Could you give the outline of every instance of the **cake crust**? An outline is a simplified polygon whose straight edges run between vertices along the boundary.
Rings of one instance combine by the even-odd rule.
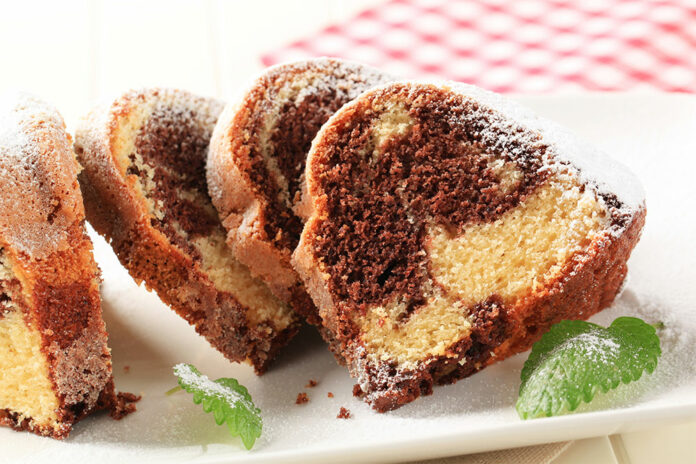
[[[0,209],[13,213],[0,215],[0,320],[4,343],[9,343],[10,353],[3,353],[5,363],[12,363],[12,357],[26,356],[25,362],[41,367],[31,369],[25,364],[5,365],[1,374],[5,401],[21,404],[24,390],[33,391],[31,401],[44,406],[34,408],[46,418],[33,417],[30,413],[0,404],[0,424],[55,438],[66,438],[75,422],[94,411],[118,407],[119,401],[114,391],[110,352],[107,346],[107,335],[102,317],[99,290],[99,271],[92,255],[92,244],[85,231],[82,199],[77,181],[78,166],[62,119],[55,109],[33,96],[21,94],[7,97],[2,106],[0,137]],[[18,384],[12,378],[22,373],[32,376]],[[24,335],[28,338],[27,345],[18,345]],[[38,342],[39,351],[31,347]]]
[[[626,194],[631,185],[614,188],[608,173],[597,174],[574,158],[576,148],[591,158],[597,155],[562,131],[489,94],[468,86],[402,82],[370,90],[335,114],[316,136],[307,164],[305,194],[310,215],[292,261],[316,304],[324,327],[358,383],[354,391],[380,412],[394,409],[432,391],[432,385],[455,382],[494,362],[528,349],[550,326],[563,319],[585,319],[611,304],[626,277],[626,262],[638,240],[646,216],[642,196]],[[560,211],[547,219],[569,228],[567,249],[562,248],[557,258],[543,257],[555,250],[537,250],[538,258],[530,254],[511,269],[540,265],[538,277],[514,279],[497,271],[515,256],[514,240],[510,258],[493,250],[477,254],[470,249],[502,232],[498,224],[521,223],[536,207]],[[462,256],[471,272],[491,273],[491,282],[460,270],[456,280],[449,277],[463,265],[451,256]],[[485,259],[491,260],[487,270],[478,266]],[[537,232],[529,228],[517,238]],[[560,243],[552,231],[550,243]],[[609,161],[607,167],[625,172]],[[636,181],[628,175],[622,177],[635,185]]]
[[[95,109],[77,131],[76,152],[85,169],[80,176],[88,219],[95,229],[107,238],[122,263],[136,281],[157,292],[161,299],[189,323],[214,347],[232,361],[250,361],[258,374],[263,373],[280,348],[297,332],[298,322],[283,305],[269,296],[264,296],[270,308],[284,315],[285,319],[276,321],[266,317],[255,322],[252,309],[240,302],[239,295],[221,288],[213,280],[213,272],[224,273],[227,263],[238,267],[232,256],[223,262],[213,262],[210,269],[204,269],[203,250],[192,243],[199,238],[225,236],[205,190],[205,154],[211,132],[222,106],[218,101],[194,96],[183,91],[163,89],[146,89],[125,94],[109,106]],[[134,125],[137,134],[123,136],[132,118],[147,105],[160,105],[167,123],[158,124],[151,114]],[[143,191],[150,180],[157,186],[150,191],[151,203],[145,200]],[[198,195],[190,201],[181,197],[183,190]],[[257,292],[264,294],[263,284],[249,281]],[[132,157],[128,168],[118,158],[123,156]],[[122,148],[124,139],[133,144],[130,150]],[[152,211],[152,203],[162,210]],[[209,242],[218,247],[225,245]],[[168,171],[176,171],[168,177]]]
[[[300,192],[306,157],[315,134],[334,112],[365,90],[393,79],[367,66],[335,59],[321,58],[271,67],[254,82],[238,103],[228,106],[221,116],[212,139],[207,172],[210,195],[228,232],[227,241],[242,262],[267,283],[273,292],[314,325],[319,323],[315,307],[290,263],[291,254],[297,245],[302,228],[303,207]]]

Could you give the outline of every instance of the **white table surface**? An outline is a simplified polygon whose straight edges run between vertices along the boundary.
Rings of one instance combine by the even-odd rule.
[[[94,102],[132,87],[167,86],[184,88],[201,94],[230,99],[262,68],[259,58],[261,53],[307,34],[330,22],[339,21],[372,4],[375,0],[304,0],[300,1],[272,0],[235,1],[135,0],[112,1],[64,0],[60,2],[10,1],[0,0],[0,93],[13,89],[28,90],[49,100],[59,108],[71,129],[79,116],[87,111]],[[637,432],[575,441],[555,462],[559,464],[594,463],[696,463],[696,418],[689,422]],[[445,462],[457,463],[457,457]]]

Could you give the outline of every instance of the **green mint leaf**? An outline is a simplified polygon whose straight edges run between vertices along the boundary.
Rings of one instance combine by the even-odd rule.
[[[174,368],[174,373],[178,378],[179,386],[187,392],[193,394],[193,401],[197,404],[202,404],[203,410],[207,413],[212,412],[215,420],[218,425],[226,424],[232,436],[240,436],[246,449],[251,449],[262,431],[262,425],[261,412],[254,404],[248,390],[235,379],[231,378],[221,378],[214,381],[202,374],[193,366],[189,364],[177,364]]]
[[[586,321],[574,320],[565,320],[555,325],[535,343],[521,373],[521,383],[516,408],[520,418],[525,419],[556,415],[565,410],[574,411],[583,401],[589,403],[600,389],[604,393],[619,386],[639,379],[645,371],[652,373],[656,367],[661,352],[659,339],[653,326],[633,317],[619,317],[607,328]]]

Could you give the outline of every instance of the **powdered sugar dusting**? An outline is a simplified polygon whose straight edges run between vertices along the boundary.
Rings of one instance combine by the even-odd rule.
[[[391,76],[369,66],[349,61],[333,59],[325,57],[298,63],[284,65],[288,67],[306,68],[308,73],[316,74],[317,78],[311,80],[310,85],[303,87],[296,97],[298,103],[309,95],[336,92],[344,94],[349,101],[356,98],[367,88],[374,87],[395,79]]]
[[[583,269],[583,263],[592,257],[582,239],[594,237],[595,231],[604,245],[610,242],[608,234],[621,235],[643,204],[642,194],[625,193],[626,187],[620,179],[628,179],[625,183],[642,191],[639,183],[629,171],[589,146],[571,138],[568,132],[537,117],[528,110],[506,100],[500,96],[466,84],[405,81],[390,83],[370,90],[335,114],[316,137],[309,157],[318,156],[320,161],[307,171],[308,192],[312,192],[310,201],[323,202],[325,192],[318,178],[326,168],[324,145],[335,139],[336,135],[354,129],[351,117],[354,111],[363,115],[380,114],[387,105],[397,102],[413,109],[427,105],[433,97],[445,103],[438,110],[437,117],[452,127],[465,128],[470,139],[481,143],[488,152],[523,165],[533,163],[554,176],[573,181],[563,195],[567,197],[578,196],[578,204],[598,206],[596,210],[597,228],[582,229],[590,209],[581,210],[580,218],[563,225],[572,231],[581,230],[583,234],[572,245],[583,243],[562,258],[554,257],[560,265],[566,264],[566,259],[576,259],[577,269]],[[390,360],[399,366],[388,365],[370,367],[359,349],[354,351],[357,359],[352,361],[351,370],[369,400],[374,400],[379,393],[371,391],[378,384],[385,398],[393,393],[386,390],[406,391],[404,379],[416,379],[413,371],[421,367],[406,366],[395,356]],[[573,158],[586,156],[598,158],[591,165],[580,168]],[[313,227],[305,228],[303,239],[310,240],[314,233]],[[586,308],[598,309],[599,301],[594,299]],[[307,250],[304,240],[300,246],[301,253]],[[315,218],[323,212],[320,208],[313,212]],[[427,359],[426,353],[421,352],[420,359]],[[396,130],[391,129],[386,132],[392,136]],[[582,315],[582,310],[576,310],[574,314]],[[614,171],[618,171],[617,178],[612,177]],[[602,343],[598,340],[590,348]],[[580,256],[572,256],[576,250]],[[371,333],[363,336],[371,339]],[[598,348],[594,354],[600,357]],[[622,266],[620,262],[611,266]],[[351,360],[350,351],[346,357]],[[578,176],[582,186],[578,186]]]
[[[50,125],[57,127],[63,126],[63,121],[59,114],[48,104],[32,94],[21,92],[14,92],[0,96],[0,147],[5,157],[21,158],[25,156],[35,156],[37,150],[33,146],[37,137],[32,133],[37,122],[44,121]]]
[[[283,186],[281,190],[283,196],[288,196],[288,181],[279,170],[275,154],[270,141],[280,119],[287,116],[281,110],[289,101],[297,107],[308,98],[314,96],[326,96],[343,101],[350,101],[356,98],[366,90],[394,80],[394,78],[376,69],[359,63],[329,58],[320,58],[311,60],[282,64],[269,68],[256,80],[254,85],[247,95],[255,95],[259,90],[263,90],[263,97],[254,102],[256,111],[264,114],[264,126],[257,131],[258,141],[270,173],[278,185]],[[317,104],[316,111],[328,117],[334,110]],[[223,128],[227,126],[224,114],[221,118]],[[290,199],[286,197],[284,201],[291,203]],[[227,117],[232,118],[234,113]]]
[[[676,295],[663,296],[636,290],[636,287],[629,287],[610,310],[599,314],[594,318],[599,324],[608,325],[611,319],[622,315],[629,315],[641,318],[647,322],[653,324],[660,322],[665,326],[657,330],[662,354],[658,361],[657,368],[650,381],[653,385],[650,394],[655,395],[666,389],[678,388],[686,383],[690,379],[696,378],[696,365],[693,361],[696,357],[696,313],[690,313]]]
[[[268,86],[272,83],[271,89],[275,92],[282,91],[282,86],[278,86],[275,81],[280,80],[292,86],[293,82],[303,84],[297,87],[298,92],[294,96],[298,102],[310,95],[337,92],[344,93],[349,99],[353,99],[360,95],[366,88],[375,87],[397,79],[377,69],[358,62],[326,57],[320,57],[314,59],[278,64],[265,69],[261,75],[254,78],[250,84],[244,89],[239,99],[243,98],[250,93],[252,89],[261,86]],[[275,95],[271,95],[265,104],[274,104]],[[269,106],[264,110],[271,110]]]
[[[75,135],[75,146],[81,162],[89,173],[98,173],[110,177],[112,181],[121,182],[124,189],[118,191],[122,196],[125,189],[125,163],[122,167],[115,158],[111,145],[117,131],[121,125],[131,124],[133,130],[138,130],[152,113],[165,108],[189,127],[198,125],[211,131],[216,122],[216,117],[222,110],[222,102],[214,99],[196,96],[184,91],[166,88],[145,88],[126,92],[110,100],[104,100],[93,108],[78,124]],[[124,202],[131,199],[122,198]]]
[[[427,459],[446,448],[453,454],[458,454],[628,431],[686,417],[696,411],[696,294],[692,286],[696,278],[696,248],[690,246],[696,221],[696,210],[678,202],[694,194],[690,178],[696,167],[696,139],[690,136],[696,127],[691,96],[595,97],[584,97],[554,99],[553,106],[560,115],[573,108],[572,125],[592,135],[630,164],[645,183],[651,205],[644,233],[629,263],[631,278],[625,291],[610,307],[591,320],[606,327],[618,316],[637,316],[649,323],[663,321],[667,327],[659,332],[663,353],[653,374],[612,391],[626,396],[600,407],[601,394],[589,406],[611,410],[521,422],[514,409],[525,353],[493,365],[454,385],[437,387],[433,394],[389,413],[379,414],[350,393],[354,382],[329,354],[320,338],[309,331],[296,339],[267,374],[257,378],[248,366],[229,363],[153,295],[135,285],[102,238],[95,237],[96,256],[104,272],[103,295],[114,358],[117,385],[130,391],[145,393],[137,412],[118,422],[100,414],[78,423],[69,440],[59,442],[0,428],[3,456],[12,461],[50,463],[62,460],[98,461],[103,464],[131,461],[280,462],[329,462],[333,460]],[[181,361],[192,362],[213,377],[235,377],[248,388],[264,415],[264,433],[250,453],[185,394],[163,395],[174,384],[170,366]],[[309,377],[320,381],[311,402],[299,409],[293,401]],[[336,409],[340,404],[350,409],[354,417],[349,421],[336,420]],[[623,122],[610,130],[592,114],[596,113]],[[125,376],[118,367],[125,364],[131,365],[131,373]],[[652,154],[666,153],[660,160]],[[336,397],[326,398],[329,390]]]
[[[250,410],[254,410],[254,405],[242,395],[234,390],[227,388],[211,380],[206,376],[202,374],[194,372],[190,365],[181,363],[174,366],[174,373],[180,378],[181,382],[188,386],[192,387],[208,396],[217,397],[223,399],[230,404],[241,403]]]
[[[0,214],[0,233],[6,241],[21,251],[35,258],[44,257],[67,246],[66,237],[68,226],[80,219],[84,216],[81,198],[76,182],[78,167],[72,150],[70,137],[65,131],[63,119],[54,108],[36,97],[25,93],[15,93],[0,97],[0,210],[13,214]]]
[[[612,339],[600,335],[595,332],[587,332],[579,335],[555,348],[552,352],[568,348],[568,345],[572,345],[572,349],[576,351],[581,356],[590,359],[596,360],[603,364],[607,365],[614,361],[618,357],[620,345]]]
[[[645,193],[639,180],[627,167],[575,135],[568,129],[552,121],[539,117],[530,110],[500,95],[471,85],[458,83],[454,84],[439,84],[446,87],[450,86],[458,92],[481,103],[499,113],[499,117],[490,118],[490,129],[483,134],[484,140],[494,135],[498,140],[489,141],[503,149],[511,148],[512,153],[516,150],[511,146],[511,142],[518,142],[522,147],[541,143],[548,144],[550,149],[546,151],[548,167],[557,169],[559,161],[569,163],[578,171],[581,181],[590,185],[599,193],[616,195],[622,204],[622,208],[627,213],[633,213],[644,205]],[[500,133],[510,133],[509,139],[500,138]]]
[[[556,172],[570,167],[576,171],[581,181],[589,186],[599,194],[615,195],[620,203],[620,214],[631,215],[644,206],[645,194],[642,185],[635,175],[624,165],[575,135],[568,129],[552,121],[542,118],[523,106],[503,96],[472,85],[455,82],[431,81],[401,81],[393,84],[413,86],[416,93],[419,86],[434,86],[456,92],[478,104],[479,110],[474,114],[464,113],[461,117],[466,119],[485,118],[486,126],[477,134],[486,145],[495,150],[517,157],[521,156],[531,147],[545,147],[544,154],[545,168]],[[373,90],[377,92],[391,84],[387,84]]]

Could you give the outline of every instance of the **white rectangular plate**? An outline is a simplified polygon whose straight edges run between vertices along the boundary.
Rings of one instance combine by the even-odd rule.
[[[407,461],[623,432],[696,416],[696,246],[694,240],[696,229],[696,98],[680,95],[586,95],[574,97],[528,97],[520,100],[540,113],[567,125],[631,167],[644,183],[647,194],[647,226],[631,259],[628,286],[612,307],[592,319],[605,324],[621,315],[636,315],[650,322],[663,321],[668,327],[661,333],[664,353],[656,373],[601,399],[592,407],[609,409],[525,422],[517,418],[514,408],[521,367],[528,354],[518,355],[454,385],[435,388],[434,394],[388,414],[377,414],[351,394],[353,382],[344,368],[338,366],[311,329],[296,338],[267,375],[257,378],[248,366],[230,364],[152,294],[135,285],[102,239],[95,239],[96,257],[103,271],[104,313],[110,335],[117,389],[143,394],[137,412],[118,422],[101,413],[78,423],[69,439],[61,442],[7,429],[0,430],[0,449],[9,462],[129,462],[136,460],[179,462],[278,462]],[[251,452],[247,451],[184,393],[164,396],[177,383],[170,368],[178,362],[191,362],[212,378],[232,376],[248,387],[264,417],[264,434]],[[335,418],[342,405],[354,414],[348,421]],[[295,405],[296,394],[306,391],[311,401],[304,405]],[[315,388],[304,388],[310,378],[319,381]]]

